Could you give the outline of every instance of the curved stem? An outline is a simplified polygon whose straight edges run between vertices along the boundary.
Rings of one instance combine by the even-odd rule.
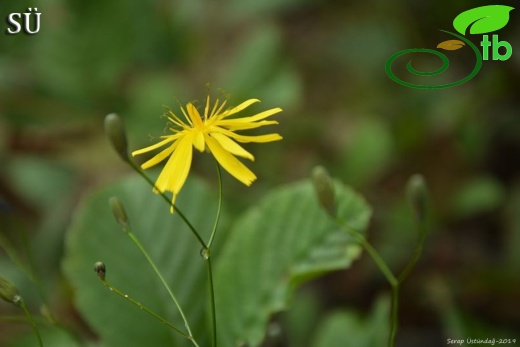
[[[193,335],[190,329],[189,324],[185,315],[179,303],[165,279],[162,274],[158,269],[154,262],[140,242],[137,238],[132,232],[128,231],[127,234],[136,245],[145,257],[152,268],[168,292],[173,301],[177,308],[183,320],[188,333],[188,337],[196,344],[195,340],[193,339]]]
[[[218,203],[217,212],[214,225],[209,239],[207,248],[203,249],[204,253],[208,257],[204,257],[206,261],[207,265],[207,269],[209,286],[210,308],[211,321],[212,331],[212,346],[215,347],[217,346],[217,336],[216,317],[215,296],[213,276],[212,270],[211,259],[211,249],[219,222],[221,213],[222,201],[222,182],[220,166],[216,160],[216,165],[218,181],[218,187],[219,191],[218,196]]]
[[[390,318],[390,332],[388,342],[388,347],[394,347],[397,332],[398,314],[399,281],[395,276],[386,263],[377,251],[358,230],[338,219],[336,219],[337,224],[341,226],[344,230],[354,237],[370,256],[372,258],[376,265],[386,278],[392,289],[392,298]]]
[[[218,202],[217,213],[213,229],[208,243],[207,248],[210,249],[214,239],[218,225],[220,219],[222,202],[222,182],[220,166],[217,161],[216,164],[217,173],[218,181],[218,187],[219,191],[218,196]]]
[[[37,338],[40,347],[43,347],[43,343],[38,329],[36,324],[25,303],[22,299],[19,304],[20,308],[22,309],[31,325],[34,332]]]
[[[397,279],[389,268],[386,263],[375,249],[365,238],[359,231],[340,220],[335,220],[339,225],[359,242],[360,244],[367,252],[374,261],[389,283],[393,287],[398,285],[398,281]]]
[[[426,227],[425,223],[421,222],[418,226],[418,231],[419,237],[412,257],[404,269],[398,277],[399,283],[402,283],[408,276],[416,264],[421,255],[423,250],[426,233]]]
[[[175,331],[183,336],[188,339],[193,339],[189,335],[185,334],[182,330],[175,326],[165,319],[139,302],[130,297],[129,295],[125,294],[118,289],[112,286],[109,282],[105,280],[100,278],[100,279],[104,286],[122,298],[128,301],[147,313],[162,323],[166,325]]]
[[[174,205],[171,204],[171,200],[162,192],[159,192],[159,194],[166,202],[170,206],[175,210],[180,217],[186,224],[197,239],[200,244],[203,248],[207,247],[205,243],[200,235],[195,228],[180,209]],[[155,189],[159,191],[156,187],[153,181],[147,176],[144,173],[132,160],[128,160],[129,165],[142,177]]]

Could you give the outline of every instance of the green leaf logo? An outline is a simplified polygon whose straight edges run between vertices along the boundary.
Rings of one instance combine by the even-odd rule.
[[[470,34],[484,34],[498,30],[504,27],[509,22],[509,12],[515,8],[503,5],[489,5],[475,8],[463,12],[456,17],[453,22],[453,25],[456,30],[464,36],[467,28],[471,26],[470,30]]]

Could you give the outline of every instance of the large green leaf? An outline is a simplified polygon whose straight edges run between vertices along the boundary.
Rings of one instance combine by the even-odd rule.
[[[318,204],[312,185],[308,182],[302,182],[277,189],[268,195],[255,206],[246,212],[235,224],[218,260],[216,272],[218,327],[221,346],[239,346],[246,343],[250,346],[257,346],[263,339],[270,315],[287,307],[289,298],[295,286],[305,280],[326,272],[347,267],[360,255],[361,248],[346,231],[338,227]],[[364,199],[340,183],[335,181],[336,194],[339,216],[355,229],[364,230],[368,222],[371,211]]]
[[[470,30],[470,34],[484,34],[498,30],[504,27],[509,22],[509,12],[515,8],[503,5],[488,5],[486,6],[477,7],[463,12],[456,17],[453,22],[453,25],[456,30],[463,35],[465,35],[466,29],[471,26]]]
[[[140,239],[173,289],[191,324],[196,323],[192,329],[201,346],[205,346],[208,333],[206,322],[207,292],[205,263],[200,254],[200,247],[193,236],[177,215],[169,214],[169,207],[141,178],[132,177],[94,193],[80,206],[70,228],[66,242],[66,255],[63,266],[75,292],[76,307],[102,341],[102,346],[118,347],[167,346],[192,346],[189,342],[126,301],[107,290],[100,282],[93,270],[94,261],[104,261],[107,268],[107,280],[124,292],[175,323],[179,328],[184,328],[177,310],[145,259],[117,224],[109,209],[108,200],[110,196],[118,196],[126,208],[134,234]],[[198,181],[190,178],[180,194],[177,204],[194,224],[206,237],[212,226],[216,207],[216,194]]]

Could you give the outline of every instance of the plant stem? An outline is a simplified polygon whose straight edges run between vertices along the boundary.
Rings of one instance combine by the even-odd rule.
[[[215,347],[217,346],[217,337],[216,316],[215,295],[213,277],[211,261],[211,249],[219,222],[221,213],[222,201],[222,182],[220,166],[217,161],[216,164],[219,191],[218,196],[218,203],[217,212],[214,225],[208,243],[208,247],[203,250],[206,257],[204,257],[206,261],[207,265],[207,269],[209,285],[210,309],[212,332],[212,346]]]
[[[182,211],[176,206],[171,204],[171,200],[162,192],[159,191],[152,180],[147,176],[144,173],[132,160],[128,160],[129,165],[142,177],[159,193],[169,206],[173,208],[176,212],[186,224],[194,235],[200,244],[204,248],[208,248],[200,235]]]
[[[374,261],[376,265],[383,274],[390,285],[392,290],[392,298],[390,318],[390,332],[388,342],[388,347],[394,347],[397,330],[398,314],[399,283],[399,282],[386,263],[377,251],[358,230],[338,219],[335,221],[346,231],[355,238],[357,242],[361,245]]]
[[[165,319],[139,302],[130,297],[129,295],[125,294],[118,289],[112,286],[109,282],[105,280],[100,278],[101,282],[111,291],[115,293],[122,298],[130,302],[139,308],[139,309],[143,310],[162,323],[166,325],[183,336],[188,339],[193,340],[189,335],[185,334],[182,330],[175,326]]]
[[[398,319],[398,312],[399,290],[399,283],[394,284],[396,285],[392,285],[392,300],[391,305],[390,324],[391,324],[390,328],[390,332],[388,342],[388,347],[393,347],[395,344],[396,335],[397,331]]]
[[[217,161],[216,164],[217,173],[218,181],[218,187],[219,191],[218,196],[218,202],[217,213],[214,225],[208,244],[207,248],[210,249],[214,239],[218,225],[220,219],[222,202],[222,182],[220,166]]]
[[[22,309],[31,325],[36,336],[40,347],[43,347],[43,343],[38,329],[36,324],[25,303],[22,298],[19,304],[20,308]]]
[[[403,282],[408,276],[416,264],[422,253],[426,236],[426,224],[420,221],[418,226],[417,226],[419,237],[412,257],[409,261],[407,265],[398,277],[399,283],[403,283]]]
[[[217,347],[217,338],[216,319],[216,315],[215,298],[214,291],[213,278],[211,260],[211,256],[208,252],[208,258],[206,259],[208,274],[209,286],[210,306],[210,310],[212,329],[212,346]]]
[[[188,333],[188,337],[196,344],[195,340],[193,339],[193,335],[189,326],[189,324],[183,311],[178,301],[161,273],[150,256],[137,238],[131,231],[128,231],[127,234],[136,245],[145,257],[152,268],[168,292],[173,301],[177,308],[183,320]]]

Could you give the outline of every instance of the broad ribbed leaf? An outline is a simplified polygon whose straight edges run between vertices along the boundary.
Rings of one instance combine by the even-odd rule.
[[[256,205],[245,213],[235,224],[218,260],[216,275],[218,326],[220,345],[228,347],[239,346],[246,343],[250,346],[256,346],[263,340],[265,329],[271,314],[286,308],[291,294],[295,286],[305,280],[326,272],[347,267],[359,256],[361,249],[345,230],[339,228],[319,205],[311,184],[307,181],[280,188],[269,194]],[[371,211],[364,199],[340,183],[335,183],[340,218],[353,227],[361,231],[365,229],[369,219]]]
[[[470,30],[470,34],[484,34],[498,30],[504,27],[509,22],[509,12],[515,8],[503,5],[488,5],[486,6],[477,7],[463,12],[456,17],[453,22],[453,25],[456,30],[464,36],[467,28],[471,26]]]
[[[169,207],[140,177],[132,177],[95,193],[80,206],[70,228],[66,242],[66,255],[63,266],[74,290],[76,307],[102,341],[103,345],[109,347],[123,346],[127,347],[160,346],[192,346],[191,343],[104,287],[93,271],[93,264],[97,261],[105,262],[107,269],[106,279],[119,289],[184,329],[182,321],[176,308],[144,257],[117,224],[108,204],[109,197],[118,196],[125,206],[133,232],[142,242],[172,288],[191,323],[195,336],[202,346],[206,345],[208,330],[205,326],[207,301],[206,268],[200,253],[200,247],[191,233],[178,216],[169,213]],[[216,195],[195,179],[189,178],[176,203],[193,223],[206,237],[213,224],[216,210]]]

